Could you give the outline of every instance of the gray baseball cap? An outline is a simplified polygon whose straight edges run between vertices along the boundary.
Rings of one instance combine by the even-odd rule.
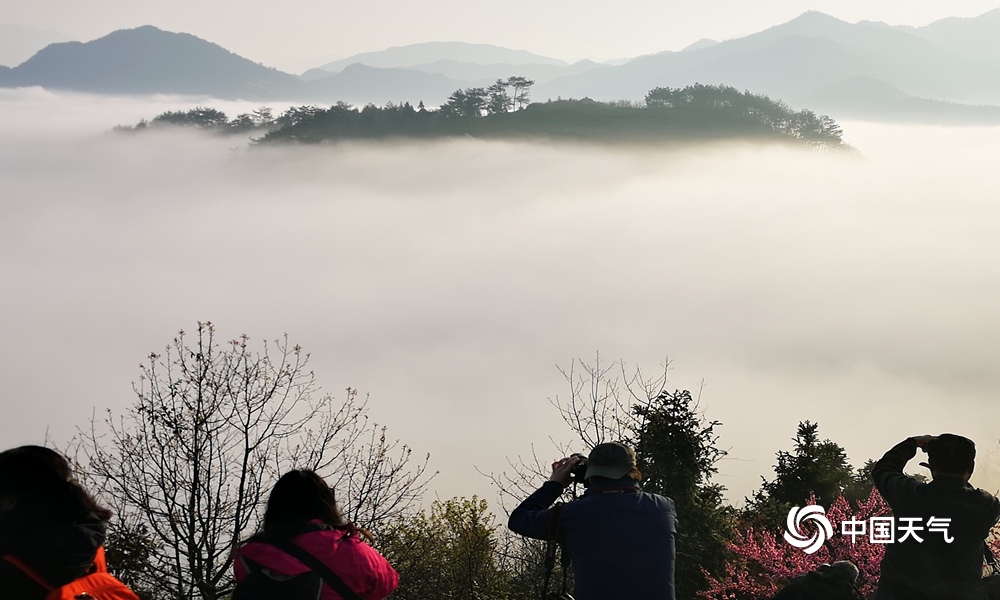
[[[630,470],[636,466],[636,454],[632,448],[616,442],[598,444],[594,447],[588,457],[585,479],[597,476],[612,479],[619,479],[628,474]]]
[[[852,582],[857,580],[859,576],[859,569],[852,562],[844,560],[834,562],[831,566],[831,569],[838,570],[842,577]]]

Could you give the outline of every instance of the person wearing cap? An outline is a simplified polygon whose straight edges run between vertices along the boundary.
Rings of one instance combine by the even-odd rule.
[[[972,486],[969,482],[975,466],[975,444],[969,438],[947,433],[936,436],[925,435],[907,438],[888,451],[873,467],[872,475],[876,487],[893,512],[895,539],[886,545],[875,600],[980,600],[981,594],[975,590],[983,574],[984,558],[984,541],[1000,517],[1000,501],[990,493]],[[916,455],[918,447],[928,455],[928,461],[920,464],[930,469],[932,481],[925,483],[903,473],[906,463]]]
[[[859,592],[855,584],[859,576],[859,569],[850,561],[842,560],[829,564],[824,563],[814,570],[796,577],[769,600],[864,600],[864,596]]]
[[[633,449],[621,443],[602,443],[594,447],[588,457],[585,476],[586,490],[582,496],[564,505],[559,509],[555,531],[564,552],[568,553],[574,578],[574,597],[578,600],[607,600],[617,598],[675,600],[674,582],[676,515],[673,501],[663,496],[642,492],[639,486],[642,477],[636,466],[636,456]],[[508,525],[512,531],[531,538],[548,540],[551,530],[552,506],[571,482],[571,475],[580,459],[578,455],[554,461],[550,479],[511,512]]]

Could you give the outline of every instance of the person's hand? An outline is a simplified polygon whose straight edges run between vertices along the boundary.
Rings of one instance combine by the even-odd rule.
[[[571,475],[573,470],[580,460],[579,456],[570,456],[556,461],[552,463],[552,473],[549,480],[557,482],[567,487],[571,482]]]
[[[937,438],[937,436],[927,435],[923,435],[921,436],[914,436],[913,438],[917,446],[922,449],[926,451],[926,448],[929,443]]]

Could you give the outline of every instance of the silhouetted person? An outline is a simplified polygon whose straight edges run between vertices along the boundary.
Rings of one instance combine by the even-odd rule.
[[[365,600],[381,600],[393,592],[398,585],[398,574],[383,556],[361,538],[370,539],[369,534],[346,521],[336,504],[333,493],[320,476],[310,470],[293,470],[283,475],[275,485],[269,497],[263,520],[262,531],[252,537],[236,551],[234,563],[235,575],[238,582],[244,580],[252,569],[263,567],[278,575],[293,576],[309,572],[309,567],[272,544],[276,540],[288,540],[314,557],[331,570],[357,595]],[[324,582],[320,598],[324,600],[337,600],[342,597]]]
[[[29,445],[0,452],[0,555],[12,557],[37,574],[48,586],[57,587],[70,583],[94,570],[95,561],[106,536],[106,522],[111,516],[110,511],[99,506],[74,478],[69,463],[62,455],[48,448]],[[43,600],[49,591],[7,558],[0,560],[0,597],[21,600]],[[99,560],[103,565],[103,552]]]
[[[772,600],[865,600],[855,586],[859,573],[858,568],[852,563],[848,561],[838,561],[833,564],[824,564],[816,569],[795,578],[770,599]]]
[[[875,465],[872,472],[875,485],[893,511],[896,539],[891,543],[886,543],[876,600],[981,600],[975,588],[982,576],[984,561],[984,540],[1000,516],[1000,501],[988,492],[973,487],[969,482],[975,466],[975,444],[967,438],[952,434],[926,435],[908,438],[890,449]],[[906,463],[915,456],[918,448],[926,452],[929,462],[920,464],[931,469],[932,481],[923,483],[902,473]]]
[[[631,598],[675,600],[674,583],[676,516],[673,500],[659,495],[641,492],[639,485],[642,476],[636,467],[635,453],[631,448],[619,443],[603,443],[594,447],[587,459],[585,478],[587,489],[582,496],[560,507],[555,530],[564,552],[569,553],[574,579],[573,595],[578,600],[605,600]],[[553,505],[571,481],[571,474],[581,458],[573,456],[553,462],[551,478],[511,513],[508,524],[511,531],[537,539],[549,539]]]

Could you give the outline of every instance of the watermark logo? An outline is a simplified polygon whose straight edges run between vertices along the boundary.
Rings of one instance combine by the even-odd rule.
[[[793,507],[788,513],[784,538],[791,545],[802,550],[808,554],[816,552],[834,534],[832,525],[825,513],[825,509],[821,506],[815,505],[810,505],[803,507]],[[801,528],[804,523],[809,521],[814,522],[816,526],[812,527],[812,535],[803,534]]]
[[[950,533],[951,518],[931,516],[924,521],[920,518],[884,516],[876,516],[863,521],[856,517],[842,520],[840,524],[840,534],[849,538],[852,544],[857,543],[858,538],[868,538],[868,543],[875,544],[902,543],[911,540],[917,543],[923,543],[927,534],[940,535],[943,542],[950,544],[955,540]],[[824,508],[818,505],[810,505],[803,507],[793,507],[788,513],[784,538],[792,546],[801,549],[808,554],[816,552],[829,539],[834,535],[834,530]],[[802,532],[803,524],[810,521],[814,522],[811,536]]]

